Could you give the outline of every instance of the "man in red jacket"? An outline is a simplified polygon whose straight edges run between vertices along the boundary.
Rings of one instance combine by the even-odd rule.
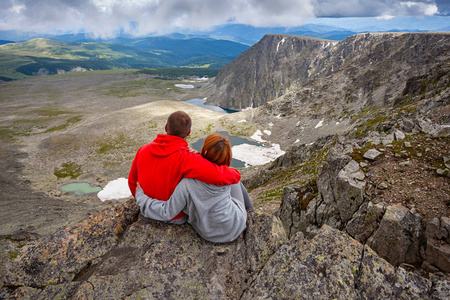
[[[185,112],[177,111],[170,115],[165,126],[166,135],[160,133],[152,142],[141,147],[138,151],[133,161],[128,179],[128,185],[133,196],[135,196],[137,181],[140,185],[147,196],[161,200],[168,200],[180,180],[185,177],[199,180],[209,184],[222,185],[234,184],[239,182],[241,175],[236,169],[225,166],[226,165],[219,166],[202,157],[202,155],[191,152],[185,139],[191,133],[191,119]],[[183,217],[185,213],[181,212],[171,221],[178,224],[177,220]]]

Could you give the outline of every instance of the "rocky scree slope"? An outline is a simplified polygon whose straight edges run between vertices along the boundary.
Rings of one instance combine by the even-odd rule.
[[[244,172],[244,181],[254,198],[266,199],[271,194],[283,199],[278,213],[290,238],[300,231],[310,239],[325,224],[346,232],[371,248],[394,265],[401,265],[417,270],[426,276],[448,278],[450,270],[449,220],[450,206],[449,158],[450,154],[450,58],[449,53],[450,35],[443,33],[413,34],[358,34],[330,47],[326,58],[312,58],[313,69],[309,81],[292,85],[285,94],[252,111],[252,120],[263,127],[271,124],[272,140],[290,148],[287,153],[265,168],[254,168]],[[285,37],[279,36],[277,43]]]
[[[448,299],[450,285],[448,281],[426,279],[403,268],[395,268],[370,249],[347,235],[326,225],[322,227],[310,242],[299,233],[289,240],[278,217],[265,214],[250,213],[246,230],[235,242],[224,244],[215,244],[207,242],[198,236],[190,225],[173,226],[139,216],[139,208],[131,200],[124,204],[113,206],[74,226],[64,228],[45,238],[24,246],[2,279],[1,298],[16,299],[196,299],[298,299],[334,298],[339,299],[365,299],[379,297],[386,299]]]

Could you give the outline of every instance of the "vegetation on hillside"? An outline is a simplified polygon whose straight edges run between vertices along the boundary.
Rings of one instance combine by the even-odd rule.
[[[159,78],[166,79],[172,79],[189,77],[193,76],[202,77],[212,77],[216,76],[220,69],[216,68],[189,68],[183,67],[181,68],[174,68],[152,69],[142,69],[135,72],[138,74],[147,74],[154,75]]]
[[[144,41],[128,45],[122,45],[110,43],[80,42],[64,42],[40,38],[20,43],[8,43],[0,46],[0,81],[7,81],[21,79],[36,75],[50,75],[76,71],[119,69],[144,69],[148,68],[155,69],[173,69],[155,73],[163,77],[173,78],[192,74],[196,76],[209,76],[217,74],[219,69],[230,62],[248,47],[237,43],[227,42],[233,44],[224,46],[224,41],[218,41],[207,39],[195,39],[195,41],[184,40],[180,41],[176,40],[170,42],[164,41]],[[211,71],[192,72],[184,70],[186,68],[214,69]],[[182,71],[173,71],[179,67],[183,67]]]

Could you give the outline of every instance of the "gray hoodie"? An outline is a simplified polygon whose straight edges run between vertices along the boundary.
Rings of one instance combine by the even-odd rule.
[[[142,214],[146,217],[157,220],[164,221],[169,221],[181,211],[187,214],[187,222],[192,225],[199,235],[206,240],[221,243],[233,241],[242,233],[246,226],[247,214],[244,204],[242,200],[235,199],[230,196],[232,185],[222,186],[218,186],[204,183],[195,179],[187,178],[183,178],[177,186],[169,200],[163,201],[147,197],[141,189],[136,192],[136,200]],[[232,187],[241,189],[241,182]]]

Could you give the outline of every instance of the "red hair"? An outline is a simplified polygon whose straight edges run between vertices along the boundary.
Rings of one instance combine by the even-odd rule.
[[[205,158],[214,163],[218,165],[225,165],[230,166],[232,158],[231,143],[230,139],[228,137],[224,137],[216,133],[213,133],[206,137],[206,138],[201,149],[201,155]]]

